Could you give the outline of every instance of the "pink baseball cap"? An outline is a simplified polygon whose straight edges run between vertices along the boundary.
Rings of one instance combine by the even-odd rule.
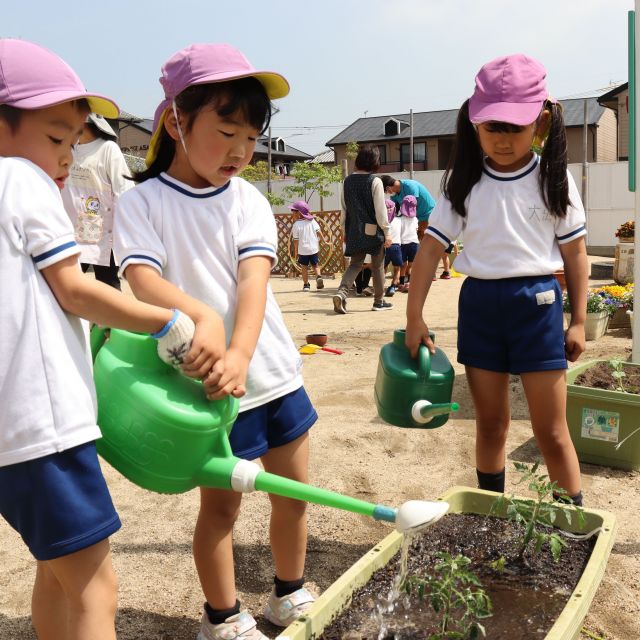
[[[314,217],[310,212],[308,204],[304,201],[300,200],[295,202],[287,208],[293,211],[298,211],[303,218],[310,220]]]
[[[118,118],[119,109],[116,103],[103,95],[87,92],[78,76],[69,65],[51,51],[28,41],[13,39],[0,39],[0,104],[26,110],[40,109],[79,99],[86,99],[92,112],[110,118]]]
[[[400,208],[400,214],[409,217],[416,217],[417,213],[417,197],[410,195],[408,195],[403,198]]]
[[[395,216],[396,207],[395,203],[391,200],[389,199],[385,199],[385,203],[387,211],[388,221],[390,223],[391,223]]]
[[[543,65],[536,60],[523,54],[515,54],[497,58],[485,64],[476,75],[474,92],[469,101],[469,119],[475,124],[491,121],[508,123],[521,126],[531,124],[538,118],[544,103],[549,97],[545,81],[546,71]]]
[[[169,58],[161,68],[161,76],[159,80],[164,90],[165,98],[158,106],[154,116],[153,133],[146,160],[149,166],[157,154],[158,141],[165,113],[175,97],[192,85],[215,83],[249,77],[255,77],[263,86],[269,98],[274,99],[286,96],[289,92],[289,82],[281,75],[272,71],[257,71],[241,52],[228,44],[193,44],[179,51]]]

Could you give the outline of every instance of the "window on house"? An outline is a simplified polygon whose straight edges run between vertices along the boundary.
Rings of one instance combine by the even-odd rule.
[[[426,163],[426,142],[419,142],[413,144],[413,161],[415,162]],[[400,148],[402,165],[406,165],[410,164],[410,144],[401,144]]]
[[[394,136],[400,134],[400,123],[394,119],[390,119],[385,122],[384,127],[384,136]]]
[[[378,148],[380,156],[380,164],[383,165],[387,163],[386,146],[384,145],[378,145]]]

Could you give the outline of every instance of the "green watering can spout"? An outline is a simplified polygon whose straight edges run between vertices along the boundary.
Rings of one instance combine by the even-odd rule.
[[[266,472],[255,463],[234,457],[229,442],[228,435],[238,414],[238,400],[230,396],[215,402],[207,401],[201,383],[186,377],[161,361],[157,354],[155,341],[148,336],[112,329],[106,342],[103,330],[95,327],[90,338],[94,352],[94,376],[98,399],[98,421],[103,437],[96,442],[99,454],[129,480],[146,489],[162,493],[181,493],[199,486],[245,492],[257,490],[281,496],[345,510],[394,523],[398,529],[404,531],[428,525],[441,517],[449,507],[445,502],[411,501],[398,509],[366,502]]]
[[[434,418],[438,416],[444,415],[458,411],[459,407],[458,403],[454,402],[444,403],[432,403],[426,400],[418,400],[413,404],[411,412],[413,419],[420,424],[425,424],[429,422]]]

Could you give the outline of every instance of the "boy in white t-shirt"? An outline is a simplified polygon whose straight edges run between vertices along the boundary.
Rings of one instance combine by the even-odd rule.
[[[96,399],[84,318],[105,325],[141,332],[164,332],[163,347],[183,329],[189,341],[194,327],[188,316],[137,301],[83,275],[78,263],[79,249],[60,195],[72,161],[72,153],[89,110],[116,118],[119,110],[110,99],[86,92],[80,80],[68,65],[49,51],[25,41],[0,38],[0,280],[0,408],[0,515],[19,533],[38,562],[32,600],[32,621],[39,638],[90,638],[94,640],[114,640],[117,586],[110,556],[108,537],[121,526],[99,466],[94,441],[101,436],[96,421]]]
[[[297,212],[298,217],[292,228],[292,237],[294,241],[294,250],[297,261],[301,268],[301,273],[303,280],[303,292],[310,291],[308,272],[309,265],[313,266],[316,276],[316,288],[319,290],[324,288],[319,261],[319,242],[325,243],[318,223],[310,212],[308,204],[304,201],[300,200],[289,206],[291,210]]]

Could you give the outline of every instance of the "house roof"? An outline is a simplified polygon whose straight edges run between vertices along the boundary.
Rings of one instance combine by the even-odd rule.
[[[617,96],[624,91],[628,89],[628,81],[619,85],[608,92],[599,96],[598,101],[601,105],[611,108],[617,109]]]
[[[329,149],[318,154],[308,161],[309,162],[318,163],[322,164],[327,163],[335,164],[335,152],[333,149]]]
[[[363,118],[358,119],[326,143],[329,146],[340,144],[345,144],[351,141],[362,142],[380,142],[404,139],[408,138],[409,133],[407,128],[402,129],[398,135],[384,136],[384,125],[390,118],[402,122],[410,122],[410,114],[405,113]],[[441,137],[455,134],[456,121],[458,109],[413,113],[413,138]],[[604,107],[598,103],[598,98],[592,97],[584,99],[572,99],[559,101],[563,107],[565,123],[567,127],[582,126],[584,118],[584,101],[587,100],[587,121],[589,125],[597,124],[604,111]]]
[[[153,119],[144,118],[136,116],[125,111],[121,111],[118,118],[117,117],[118,122],[127,124],[148,132],[149,133],[153,133]]]
[[[272,158],[284,157],[291,158],[298,158],[302,161],[303,160],[312,159],[311,155],[295,148],[289,145],[285,142],[285,147],[284,151],[279,151],[273,148],[271,150]],[[269,154],[268,141],[268,137],[262,136],[257,141],[254,154],[265,155]]]

